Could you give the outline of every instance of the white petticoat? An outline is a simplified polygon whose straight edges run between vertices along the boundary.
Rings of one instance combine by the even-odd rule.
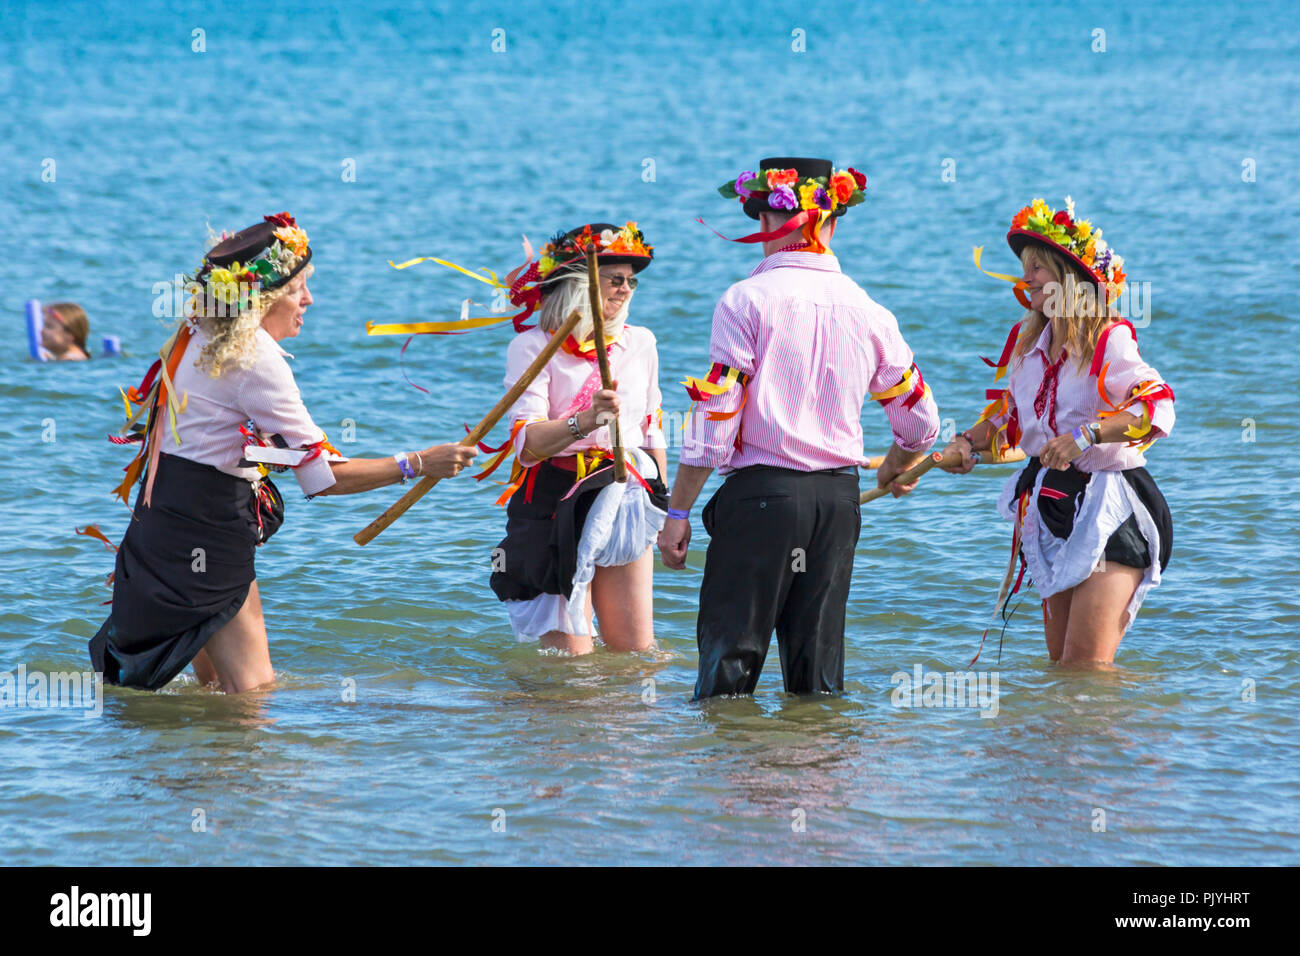
[[[1096,471],[1084,491],[1070,537],[1062,541],[1043,525],[1038,508],[1038,496],[1048,468],[1042,468],[1037,475],[1022,529],[1021,544],[1029,575],[1044,600],[1084,582],[1103,562],[1105,546],[1111,536],[1132,514],[1148,547],[1151,561],[1129,604],[1127,625],[1133,621],[1148,591],[1160,583],[1160,534],[1155,521],[1142,501],[1120,471]],[[1009,520],[1015,521],[1017,507],[1015,497],[1018,474],[1010,477],[1004,486],[997,503],[999,513]]]
[[[653,506],[642,485],[630,476],[626,484],[612,483],[599,491],[587,515],[578,545],[572,593],[568,596],[543,593],[532,599],[504,601],[516,639],[522,642],[535,641],[551,630],[577,635],[588,635],[585,607],[587,593],[596,568],[629,564],[641,557],[655,542],[666,518],[666,513]],[[659,475],[654,459],[642,449],[627,449],[640,473],[647,481]]]

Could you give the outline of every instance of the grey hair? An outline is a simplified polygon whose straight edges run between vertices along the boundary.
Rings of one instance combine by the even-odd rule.
[[[557,280],[542,285],[546,291],[538,312],[540,328],[548,332],[556,332],[575,309],[584,316],[573,333],[578,342],[585,342],[593,336],[593,325],[590,313],[587,269],[584,265],[575,267]],[[614,315],[605,317],[607,331],[614,335],[624,324],[627,314],[627,303]]]

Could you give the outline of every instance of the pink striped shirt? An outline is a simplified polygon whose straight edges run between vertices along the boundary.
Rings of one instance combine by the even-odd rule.
[[[1098,419],[1098,412],[1105,408],[1098,391],[1098,378],[1067,355],[1058,374],[1055,406],[1044,400],[1041,416],[1035,409],[1035,401],[1050,363],[1047,356],[1053,339],[1049,323],[1026,354],[1012,361],[1006,380],[1011,399],[1008,411],[991,420],[1000,428],[1015,412],[1022,433],[1019,446],[1027,455],[1038,456],[1048,441]],[[1136,384],[1146,381],[1165,382],[1158,371],[1142,358],[1130,327],[1117,323],[1106,338],[1103,362],[1105,369],[1104,384],[1111,406],[1122,404]],[[1122,441],[1090,447],[1071,462],[1084,472],[1117,471],[1146,465],[1144,453]],[[1154,402],[1151,439],[1170,434],[1175,420],[1174,400],[1168,397]],[[1143,407],[1137,404],[1128,411],[1140,415]],[[1050,428],[1054,410],[1056,429]]]
[[[903,339],[894,316],[870,298],[853,280],[843,274],[834,255],[782,250],[764,258],[747,278],[729,287],[714,311],[709,359],[752,377],[744,388],[739,385],[699,403],[691,419],[680,460],[685,465],[720,468],[723,474],[751,465],[770,465],[804,471],[865,464],[860,411],[869,393],[881,393],[898,385],[913,366],[913,354]],[[938,408],[928,392],[922,397],[902,395],[883,404],[897,443],[908,451],[923,451],[932,445],[939,431]],[[742,406],[741,414],[724,420],[710,420],[707,413],[730,413]]]

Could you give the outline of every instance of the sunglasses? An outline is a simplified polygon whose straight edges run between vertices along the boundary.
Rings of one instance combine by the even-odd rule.
[[[638,285],[638,278],[634,276],[627,276],[620,274],[616,274],[611,276],[606,277],[606,280],[614,289],[621,288],[625,282],[629,290],[635,290]]]

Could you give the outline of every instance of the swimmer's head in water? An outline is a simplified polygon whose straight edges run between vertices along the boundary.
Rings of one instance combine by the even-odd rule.
[[[84,309],[76,303],[64,302],[45,306],[43,310],[44,321],[42,329],[42,346],[56,357],[61,357],[74,347],[88,356],[87,343],[89,332],[88,318]]]

